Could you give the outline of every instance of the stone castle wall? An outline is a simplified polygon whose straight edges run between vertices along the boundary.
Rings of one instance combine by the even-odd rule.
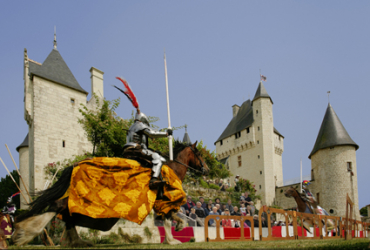
[[[43,190],[45,183],[44,167],[49,163],[56,162],[75,155],[82,154],[87,151],[91,151],[92,147],[91,143],[86,138],[85,133],[78,121],[81,116],[79,109],[81,104],[86,105],[86,94],[66,87],[56,83],[34,76],[33,81],[33,91],[34,95],[33,110],[33,123],[31,129],[32,131],[30,141],[34,143],[29,146],[33,147],[32,155],[33,159],[30,163],[34,165],[33,175],[35,186],[35,190]]]

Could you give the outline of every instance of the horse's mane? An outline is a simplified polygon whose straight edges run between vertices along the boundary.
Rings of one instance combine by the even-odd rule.
[[[182,141],[176,140],[174,142],[173,151],[174,159],[176,159],[179,153],[185,149],[186,147],[190,146],[190,144],[181,142]]]

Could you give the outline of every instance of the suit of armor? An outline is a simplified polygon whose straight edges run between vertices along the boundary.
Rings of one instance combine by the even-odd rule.
[[[152,160],[152,169],[153,173],[152,177],[158,178],[161,172],[161,168],[166,159],[161,156],[157,153],[153,151],[148,148],[148,138],[156,138],[167,137],[168,133],[164,132],[157,131],[149,126],[148,118],[142,112],[135,115],[135,122],[129,129],[126,140],[126,143],[124,147],[124,150],[128,148],[133,148],[131,147],[137,148],[140,144],[142,154],[147,156],[151,156]],[[172,134],[172,129],[167,131]]]

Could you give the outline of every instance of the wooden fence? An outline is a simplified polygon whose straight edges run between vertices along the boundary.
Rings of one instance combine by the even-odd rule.
[[[293,211],[289,211],[263,206],[259,211],[259,240],[263,241],[276,240],[312,239],[326,239],[345,238],[346,233],[347,234],[355,238],[360,237],[360,232],[362,231],[363,238],[370,234],[370,223],[363,222],[354,220],[350,218],[346,218],[331,216],[327,216],[310,214]],[[254,222],[252,216],[237,216],[215,215],[208,215],[205,219],[204,223],[205,237],[206,242],[223,241],[253,241],[255,237],[254,234]],[[240,221],[240,238],[221,238],[220,230],[222,227],[220,226],[222,219],[229,220]],[[285,217],[285,223],[286,237],[275,237],[272,233],[271,218],[272,213],[281,214]],[[212,240],[209,236],[208,221],[212,219],[215,221],[216,233],[216,238]],[[305,236],[304,232],[305,230],[302,221],[309,221],[312,223],[313,237]],[[262,231],[262,217],[265,212],[267,220],[268,235],[263,238]],[[323,230],[330,219],[334,222],[334,228],[330,233]],[[250,229],[250,233],[248,237],[246,237],[244,225],[244,220],[249,220],[251,225]],[[288,225],[293,226],[293,233],[290,234]]]

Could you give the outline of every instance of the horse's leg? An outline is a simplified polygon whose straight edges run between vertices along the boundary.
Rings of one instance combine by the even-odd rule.
[[[77,247],[91,247],[95,245],[90,241],[82,240],[78,235],[75,225],[69,223],[67,224],[66,222],[66,236],[67,246],[70,247],[74,248]]]
[[[15,231],[12,237],[13,242],[18,246],[23,245],[29,242],[35,237],[43,232],[43,230],[47,224],[56,214],[56,212],[47,212],[40,215],[30,217],[20,222],[15,224]]]
[[[165,238],[163,244],[167,244],[172,245],[180,244],[182,243],[178,240],[174,239],[171,230],[171,217],[169,218],[165,218],[164,223],[165,234]]]
[[[91,247],[95,245],[90,241],[82,240],[79,236],[76,229],[74,221],[74,219],[70,215],[68,207],[67,209],[63,210],[61,214],[66,227],[65,232],[66,247]]]
[[[181,231],[185,226],[184,220],[182,219],[178,216],[177,217],[177,213],[173,211],[171,211],[171,219],[177,222],[176,226],[175,231]]]

